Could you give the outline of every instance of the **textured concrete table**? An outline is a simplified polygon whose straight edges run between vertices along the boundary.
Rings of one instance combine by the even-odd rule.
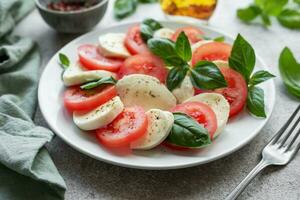
[[[205,165],[185,169],[165,171],[150,171],[129,169],[111,165],[95,160],[76,151],[64,143],[60,138],[56,137],[48,146],[49,151],[58,169],[65,180],[68,188],[65,198],[70,200],[81,199],[185,199],[223,199],[257,163],[260,156],[260,151],[268,140],[283,124],[299,102],[287,94],[280,79],[276,77],[276,106],[269,122],[252,142],[240,150],[227,157]],[[220,1],[216,13],[209,24],[234,35],[241,32],[253,45],[257,54],[261,55],[274,74],[278,76],[278,56],[284,46],[289,46],[297,55],[300,60],[300,32],[287,30],[281,27],[276,23],[268,30],[256,25],[250,26],[240,23],[234,14],[237,8],[248,4],[249,0],[245,1],[235,0]],[[257,200],[270,199],[277,200],[300,199],[300,153],[287,167],[268,168],[251,183],[240,198]],[[59,34],[48,27],[35,10],[17,27],[17,34],[29,36],[36,40],[40,48],[43,59],[43,68],[54,53],[76,36]],[[148,16],[163,20],[163,15],[159,9],[158,5],[144,5],[139,8],[137,14],[123,21],[138,20]],[[112,17],[112,13],[108,12],[105,18],[97,28],[116,23]],[[39,110],[35,118],[36,123],[47,127],[47,126]]]

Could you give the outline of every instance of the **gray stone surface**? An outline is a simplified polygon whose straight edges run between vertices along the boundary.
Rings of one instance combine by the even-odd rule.
[[[266,142],[283,124],[299,102],[294,98],[287,94],[279,77],[276,80],[276,105],[270,120],[257,137],[248,145],[227,157],[205,165],[185,169],[164,171],[150,171],[129,169],[111,165],[90,158],[76,151],[64,143],[60,138],[56,137],[48,146],[49,151],[58,169],[65,180],[67,185],[66,199],[84,199],[88,200],[99,199],[208,199],[214,200],[223,199],[258,162],[260,157],[260,152]],[[243,5],[247,5],[250,0],[245,1],[235,0],[220,0],[216,13],[210,21],[210,25],[218,28],[234,35],[241,32],[253,45],[257,53],[261,56],[274,74],[278,76],[278,57],[284,46],[288,46],[295,52],[300,60],[300,32],[288,30],[281,27],[274,21],[274,25],[269,30],[257,25],[248,26],[239,22],[235,15],[235,10]],[[251,183],[239,199],[260,200],[270,199],[277,200],[289,200],[300,199],[300,154],[286,167],[269,167]],[[44,67],[52,55],[64,45],[77,36],[58,34],[44,23],[36,11],[28,16],[17,28],[16,33],[31,37],[36,40],[40,48],[43,59],[42,67]],[[157,5],[142,5],[136,14],[124,21],[138,20],[148,16],[163,20],[163,15]],[[116,23],[109,12],[98,28]],[[47,127],[39,110],[35,118],[36,123]]]

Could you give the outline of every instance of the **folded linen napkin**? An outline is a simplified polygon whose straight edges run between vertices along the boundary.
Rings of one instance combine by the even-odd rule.
[[[0,200],[20,200],[27,199],[34,200],[63,199],[66,187],[64,181],[57,170],[44,145],[52,139],[53,133],[49,130],[43,127],[35,126],[32,120],[36,107],[37,97],[38,69],[40,65],[40,56],[37,48],[31,39],[14,36],[9,33],[14,29],[15,24],[34,8],[34,0],[0,0]]]

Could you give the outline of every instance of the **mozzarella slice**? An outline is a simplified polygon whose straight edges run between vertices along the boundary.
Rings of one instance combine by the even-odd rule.
[[[150,109],[150,110],[146,112],[147,119],[148,121],[148,125],[146,134],[142,137],[130,144],[131,149],[138,149],[145,150],[153,148],[157,146],[166,139],[171,130],[172,126],[174,122],[174,118],[172,113],[167,111],[163,111],[158,109]]]
[[[228,120],[230,108],[230,106],[228,102],[224,97],[225,96],[215,93],[202,93],[190,98],[184,102],[186,102],[197,101],[205,103],[209,105],[212,109],[216,115],[217,121],[217,125],[218,125],[215,135],[214,133],[214,138],[220,134],[223,130],[225,127]]]
[[[229,65],[227,61],[220,60],[216,60],[212,62],[217,65],[219,67],[229,67]]]
[[[167,28],[162,28],[160,29],[156,31],[155,31],[153,36],[156,38],[164,38],[171,39],[172,35],[176,32],[174,30]]]
[[[196,49],[205,44],[213,42],[213,40],[202,40],[200,41],[199,41],[194,44],[192,44],[191,48],[193,53]]]
[[[189,76],[186,76],[179,87],[175,88],[172,92],[172,94],[176,97],[177,101],[177,103],[181,103],[187,99],[193,96],[194,96],[194,88],[190,79]]]
[[[148,75],[140,74],[134,74],[125,76],[117,82],[116,86],[117,92],[125,106],[131,106],[138,105],[143,107],[146,112],[150,109],[155,108],[163,110],[168,110],[176,105],[176,99],[171,92],[167,89],[165,85],[161,83],[157,78]]]
[[[123,111],[124,107],[124,106],[120,98],[117,96],[93,110],[85,113],[76,111],[73,114],[73,120],[74,122],[80,129],[85,130],[92,130],[97,129],[109,124],[110,123]]]
[[[99,79],[105,77],[109,77],[111,76],[115,78],[116,76],[116,74],[108,71],[102,70],[86,70],[82,65],[81,67],[80,63],[76,63],[76,64],[69,67],[64,71],[63,76],[62,78],[65,85],[68,86],[76,85]]]
[[[99,48],[101,52],[101,54],[107,57],[126,58],[130,56],[130,54],[124,44],[124,39],[125,41],[126,34],[120,33],[107,33],[109,34],[101,35],[99,38]]]

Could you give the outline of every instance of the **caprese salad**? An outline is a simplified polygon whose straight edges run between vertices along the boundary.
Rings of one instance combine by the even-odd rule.
[[[264,93],[258,84],[274,76],[266,71],[258,71],[252,74],[255,64],[255,54],[253,48],[242,36],[238,35],[233,45],[224,42],[224,37],[210,38],[198,27],[186,26],[173,30],[152,19],[145,19],[144,21],[129,28],[126,33],[109,33],[100,35],[97,44],[83,44],[78,47],[78,60],[71,62],[63,52],[59,54],[60,64],[65,68],[62,77],[66,89],[63,98],[65,108],[72,113],[74,122],[79,129],[92,132],[98,140],[100,144],[110,148],[126,147],[133,149],[148,150],[163,144],[170,148],[183,150],[202,148],[210,144],[224,129],[229,118],[238,115],[246,106],[250,113],[258,117],[266,117],[264,106]]]

